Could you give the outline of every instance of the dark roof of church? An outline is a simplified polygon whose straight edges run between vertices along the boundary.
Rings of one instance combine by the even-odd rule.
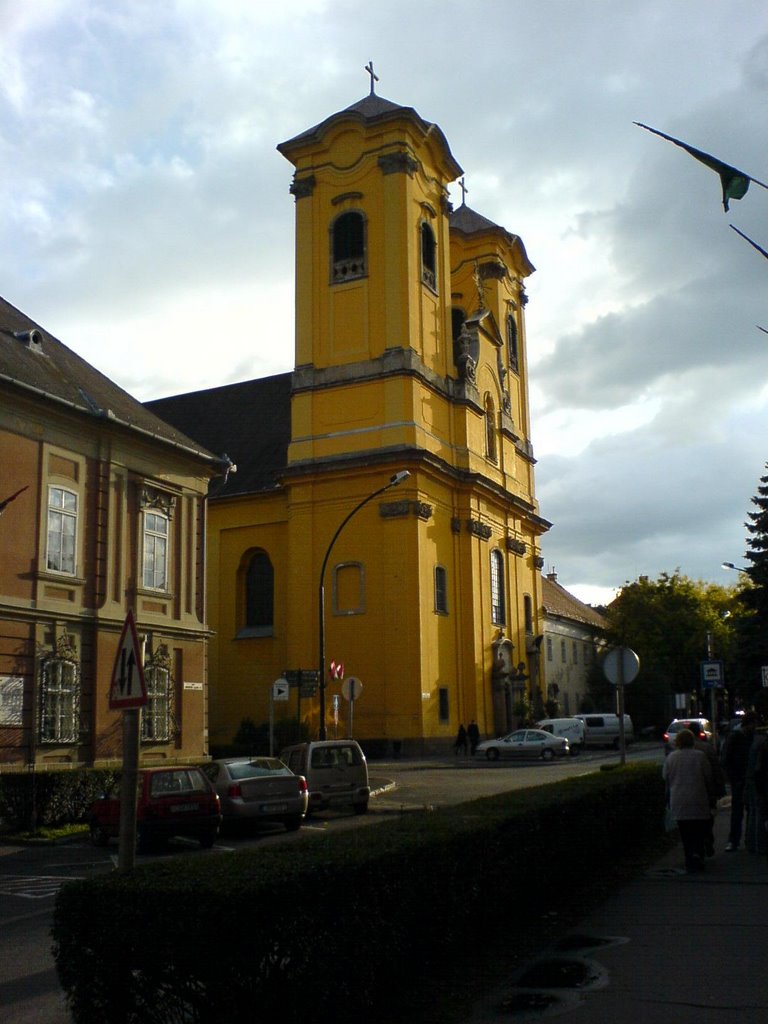
[[[237,471],[229,475],[222,497],[275,489],[279,484],[279,479],[287,464],[287,451],[290,438],[290,401],[292,378],[291,372],[146,402],[146,407],[173,427],[191,436],[211,450],[227,454],[237,466]]]
[[[449,216],[449,222],[451,230],[455,230],[467,235],[491,231],[502,234],[511,246],[518,248],[527,266],[527,273],[535,272],[535,268],[529,259],[523,243],[520,237],[510,232],[504,227],[499,225],[462,203],[459,207],[451,212]]]
[[[387,120],[394,117],[406,117],[415,122],[425,134],[431,134],[439,139],[452,166],[453,173],[456,178],[462,173],[462,169],[453,156],[445,136],[439,126],[422,118],[414,108],[400,105],[373,93],[326,118],[321,122],[277,146],[278,151],[290,159],[289,153],[297,146],[313,139],[319,139],[334,122],[346,118],[353,118],[369,123]]]
[[[579,600],[554,579],[548,576],[542,576],[542,603],[545,614],[592,626],[597,629],[605,629],[608,623],[604,616],[593,608]]]
[[[133,430],[202,458],[208,462],[214,461],[213,455],[187,436],[173,430],[138,401],[30,318],[0,297],[0,380],[10,386],[68,409],[76,415],[81,414]]]

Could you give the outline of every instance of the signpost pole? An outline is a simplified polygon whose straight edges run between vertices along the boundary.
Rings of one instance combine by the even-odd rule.
[[[620,763],[623,767],[626,763],[626,744],[624,715],[625,701],[624,689],[625,685],[624,650],[622,647],[618,661],[618,669],[617,694],[619,725],[620,759]]]
[[[140,736],[140,708],[129,708],[122,711],[122,728],[123,766],[121,784],[119,845],[118,854],[118,871],[128,871],[134,868],[136,859],[137,829],[137,796]]]

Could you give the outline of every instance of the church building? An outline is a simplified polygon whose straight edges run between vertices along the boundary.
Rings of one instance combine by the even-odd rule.
[[[231,742],[242,721],[299,716],[314,737],[349,734],[349,678],[353,678],[353,733],[368,752],[447,750],[461,725],[475,720],[484,736],[514,728],[529,706],[542,707],[540,536],[550,527],[536,505],[527,380],[525,280],[534,270],[520,238],[462,204],[453,211],[446,187],[463,175],[441,129],[414,111],[376,95],[371,94],[277,147],[295,170],[290,188],[296,207],[296,362],[292,372],[146,403],[153,412],[212,451],[227,451],[239,469],[209,502],[208,571],[211,748]],[[288,688],[273,686],[287,672]]]

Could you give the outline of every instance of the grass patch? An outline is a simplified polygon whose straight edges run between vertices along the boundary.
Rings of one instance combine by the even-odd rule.
[[[35,830],[8,832],[2,831],[2,837],[5,841],[12,842],[46,845],[69,840],[87,837],[89,833],[89,826],[85,824],[66,824],[57,826],[42,826]]]

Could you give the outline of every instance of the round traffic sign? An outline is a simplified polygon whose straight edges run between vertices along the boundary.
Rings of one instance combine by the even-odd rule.
[[[358,677],[350,676],[345,679],[342,684],[342,694],[347,701],[354,701],[359,697],[362,690],[362,683]]]
[[[618,647],[610,650],[603,660],[603,670],[606,677],[612,684],[618,685],[620,670],[623,670],[623,684],[632,683],[639,673],[640,661],[639,656],[632,649],[625,647]]]

